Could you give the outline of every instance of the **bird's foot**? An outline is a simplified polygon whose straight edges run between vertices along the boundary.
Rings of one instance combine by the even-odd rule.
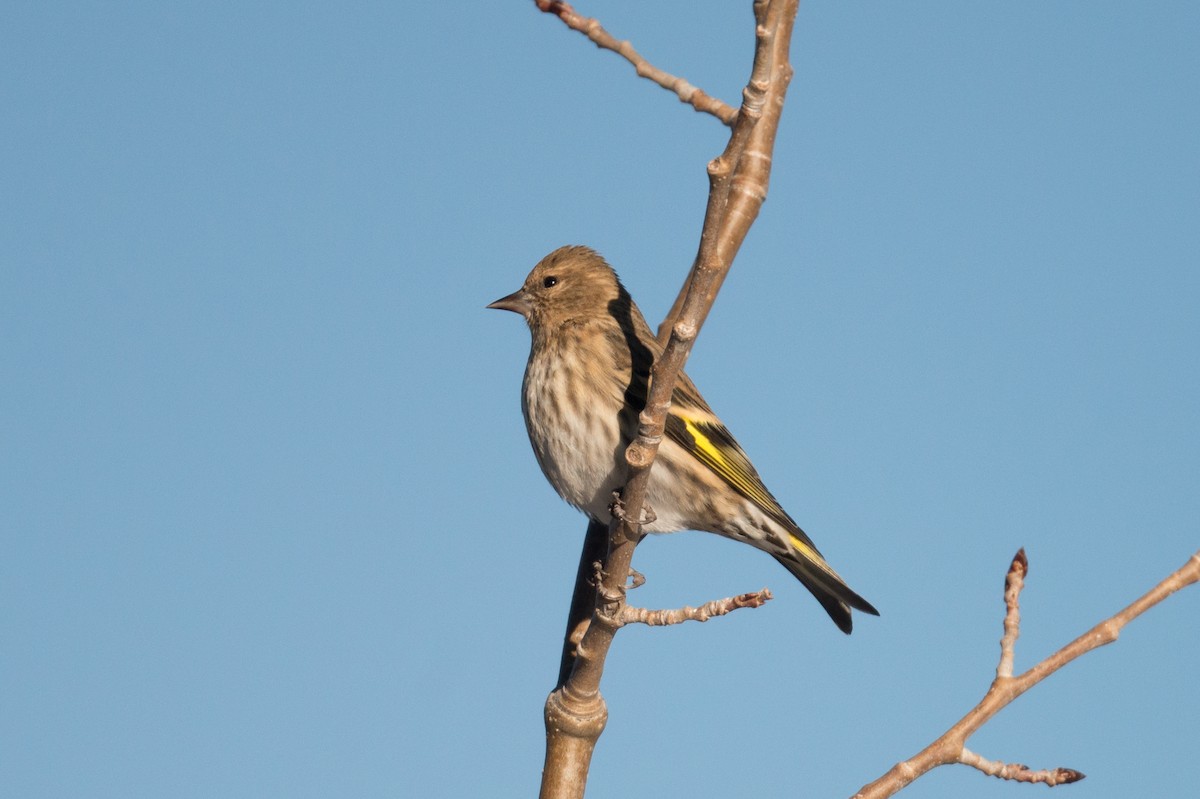
[[[609,505],[609,511],[614,518],[624,522],[628,522],[627,513],[621,491],[618,490],[613,492],[614,501]],[[645,526],[654,523],[657,519],[657,515],[648,503],[643,502],[639,520],[630,525],[639,530]]]

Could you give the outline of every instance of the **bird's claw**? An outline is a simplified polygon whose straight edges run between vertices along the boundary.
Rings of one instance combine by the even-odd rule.
[[[613,517],[623,522],[628,522],[627,514],[622,496],[620,490],[613,492],[614,501],[609,505],[609,510]],[[657,515],[648,503],[643,502],[639,520],[631,525],[632,526],[639,529],[647,525],[654,523],[657,519]]]

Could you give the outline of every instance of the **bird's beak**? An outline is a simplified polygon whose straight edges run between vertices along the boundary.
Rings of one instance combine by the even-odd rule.
[[[531,310],[531,304],[523,289],[494,301],[485,307],[488,308],[506,310],[518,313],[527,318]]]

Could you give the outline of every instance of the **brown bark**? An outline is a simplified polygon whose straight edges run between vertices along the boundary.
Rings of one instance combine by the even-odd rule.
[[[752,72],[725,151],[709,164],[710,194],[697,258],[676,306],[660,331],[670,330],[663,356],[654,363],[646,406],[639,419],[639,435],[625,452],[629,475],[622,493],[621,513],[614,513],[600,583],[594,590],[587,584],[582,555],[574,609],[581,591],[595,595],[595,609],[579,643],[572,648],[571,635],[581,627],[572,610],[562,663],[571,662],[570,673],[549,696],[546,705],[547,748],[540,796],[544,799],[580,799],[584,794],[591,753],[608,716],[599,688],[607,652],[624,619],[625,595],[634,550],[641,537],[640,526],[649,474],[662,437],[673,387],[728,270],[766,197],[775,136],[792,70],[787,57],[799,0],[756,0],[753,5],[756,25],[756,46]],[[564,4],[538,1],[539,8],[560,15],[575,12]]]

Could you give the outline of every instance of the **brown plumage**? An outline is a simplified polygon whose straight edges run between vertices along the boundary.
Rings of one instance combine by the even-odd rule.
[[[487,306],[521,313],[530,325],[532,344],[523,384],[522,410],[537,461],[549,482],[565,500],[599,522],[608,523],[612,494],[624,481],[624,450],[636,434],[637,416],[645,405],[650,368],[663,349],[611,267],[593,249],[570,245],[551,252],[530,272],[521,289]],[[715,533],[749,544],[772,555],[812,592],[842,631],[852,631],[851,608],[878,616],[874,607],[848,587],[763,484],[750,460],[686,375],[681,373],[674,390],[664,438],[650,476],[646,499],[656,518],[643,529],[656,534],[691,529]]]

